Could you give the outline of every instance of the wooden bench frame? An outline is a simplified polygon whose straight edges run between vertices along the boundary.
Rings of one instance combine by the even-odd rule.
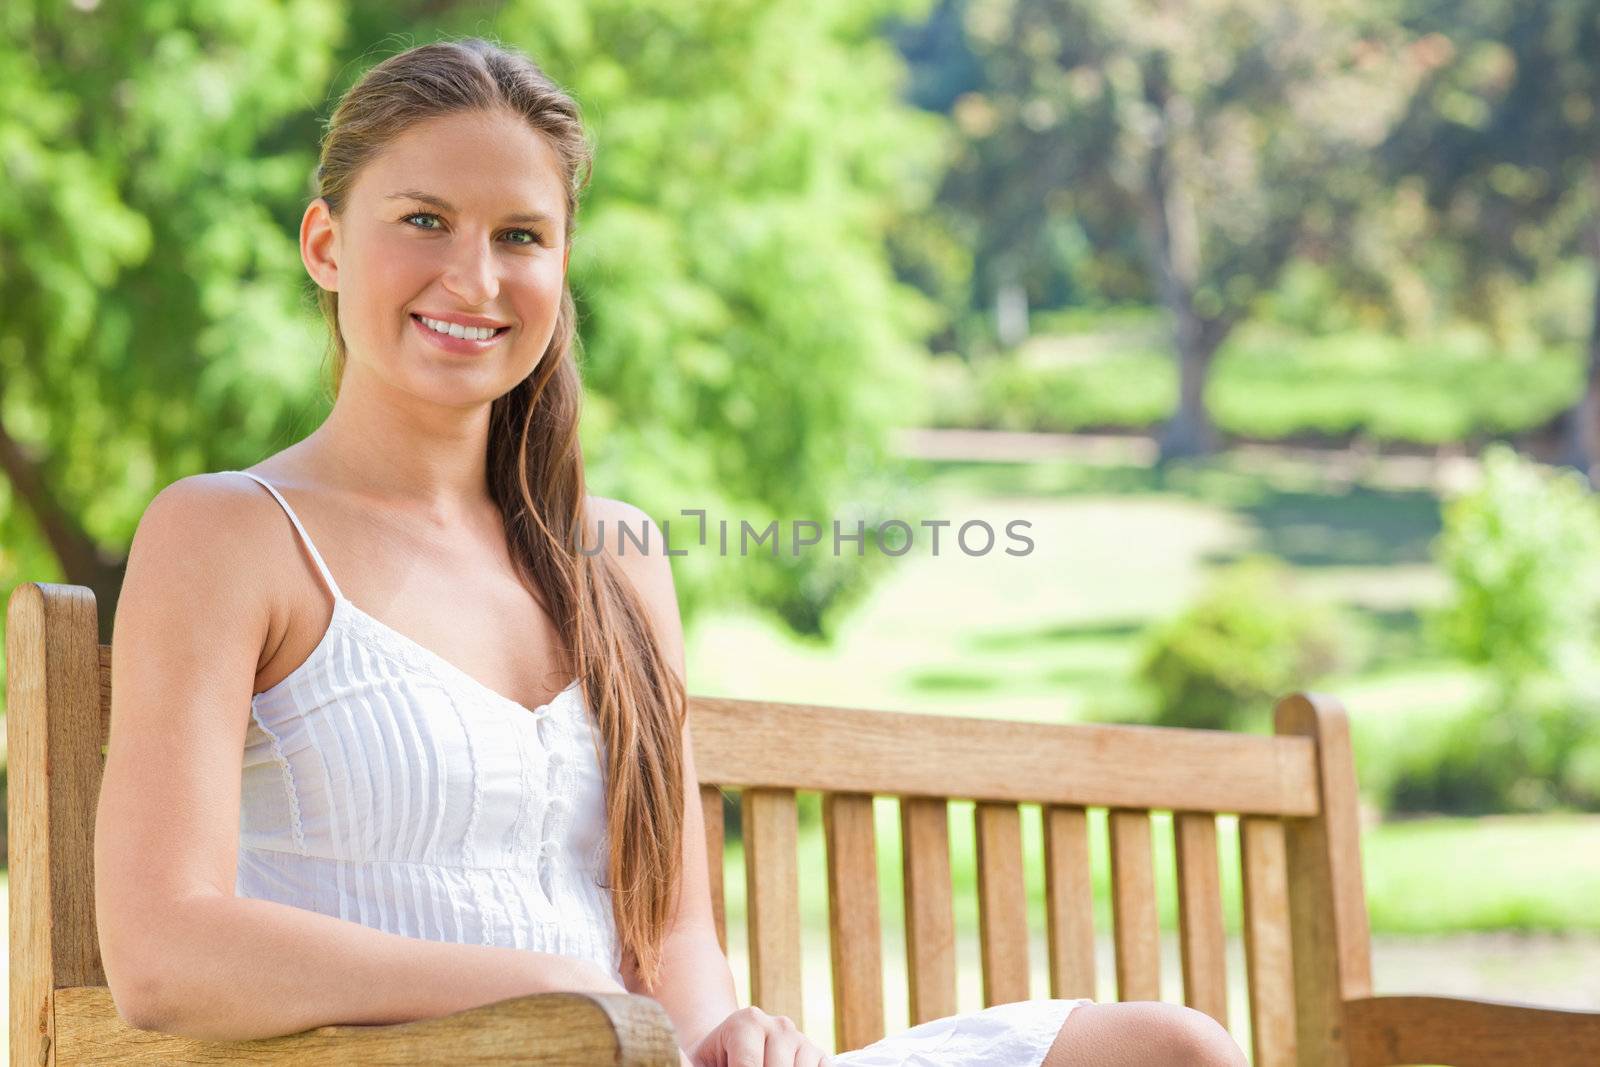
[[[1086,808],[1109,809],[1116,990],[1119,1000],[1159,1000],[1159,956],[1150,811],[1173,811],[1184,1002],[1227,1023],[1216,814],[1239,815],[1245,955],[1256,1067],[1368,1067],[1420,1063],[1476,1067],[1573,1067],[1600,1062],[1600,1014],[1450,997],[1372,995],[1353,760],[1345,712],[1329,697],[1297,693],[1277,703],[1274,736],[1139,726],[1051,725],[694,697],[691,712],[719,937],[727,947],[723,891],[723,789],[742,791],[752,1002],[802,1020],[796,791],[823,794],[836,1046],[855,1049],[884,1035],[884,1013],[873,796],[900,797],[910,1009],[913,1024],[957,1011],[947,802],[974,800],[983,999],[990,1005],[1029,997],[1020,803],[1042,806],[1050,996],[1095,996],[1094,937]],[[11,1063],[39,1067],[60,1063],[433,1063],[445,1058],[500,1064],[677,1066],[675,1035],[665,1011],[650,997],[558,993],[514,998],[441,1017],[387,1026],[324,1026],[293,1035],[247,1042],[197,1041],[130,1027],[119,1017],[105,983],[93,910],[92,832],[110,704],[110,648],[99,643],[95,596],[82,586],[24,582],[11,593],[7,614],[9,771]]]

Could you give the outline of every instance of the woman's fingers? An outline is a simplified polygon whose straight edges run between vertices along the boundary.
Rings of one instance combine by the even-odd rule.
[[[728,1067],[767,1067],[765,1052],[766,1035],[763,1029],[753,1026],[741,1026],[731,1030],[727,1037],[726,1043]]]

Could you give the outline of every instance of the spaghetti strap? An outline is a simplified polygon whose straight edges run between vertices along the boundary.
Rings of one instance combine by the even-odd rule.
[[[295,512],[277,489],[268,481],[248,471],[239,470],[225,473],[240,473],[257,481],[271,492],[288,516],[298,533],[323,579],[336,601],[342,599],[342,595],[327,566]]]

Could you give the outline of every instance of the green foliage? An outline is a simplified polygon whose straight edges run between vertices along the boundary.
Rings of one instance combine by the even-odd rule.
[[[1272,701],[1293,690],[1302,689],[1349,661],[1351,653],[1345,629],[1332,609],[1306,603],[1293,587],[1286,567],[1271,557],[1250,557],[1223,570],[1201,597],[1179,617],[1152,628],[1146,638],[1137,674],[1156,694],[1155,724],[1211,729],[1258,730],[1267,722]]]
[[[1209,0],[1176,8],[1101,0],[971,0],[966,11],[967,44],[981,71],[980,83],[954,100],[950,111],[964,137],[945,192],[946,203],[975,220],[981,302],[1009,277],[1025,282],[1041,303],[1065,290],[1067,299],[1161,300],[1173,315],[1202,323],[1213,337],[1249,315],[1301,243],[1314,243],[1324,256],[1341,245],[1364,201],[1380,192],[1370,154],[1404,112],[1408,95],[1424,70],[1406,46],[1393,13],[1367,0],[1284,6],[1253,0]],[[1070,219],[1069,239],[1053,222]]]
[[[1600,674],[1593,665],[1600,648],[1600,509],[1582,478],[1570,472],[1552,474],[1504,447],[1485,452],[1483,485],[1450,502],[1436,550],[1452,586],[1451,601],[1432,618],[1435,632],[1448,651],[1483,668],[1493,683],[1489,700],[1414,749],[1396,773],[1389,801],[1393,809],[1461,812],[1536,811],[1566,806],[1600,811]]]
[[[1600,154],[1600,69],[1593,61],[1600,47],[1600,6],[1590,0],[1557,4],[1486,0],[1465,4],[1442,0],[1412,0],[1398,18],[1417,38],[1417,54],[1433,70],[1414,95],[1409,110],[1378,158],[1395,195],[1386,210],[1370,213],[1383,220],[1384,232],[1371,242],[1367,273],[1384,279],[1400,305],[1415,301],[1406,295],[1424,287],[1438,304],[1490,324],[1502,338],[1523,331],[1532,312],[1529,283],[1569,260],[1591,260],[1593,222],[1600,178],[1592,163]],[[1593,315],[1593,284],[1581,303]]]
[[[1444,528],[1436,548],[1440,565],[1452,583],[1453,595],[1447,607],[1436,616],[1437,631],[1448,650],[1491,671],[1508,695],[1547,674],[1573,676],[1586,671],[1600,641],[1600,507],[1580,477],[1571,472],[1552,473],[1501,445],[1484,451],[1482,485],[1450,502],[1444,513]]]
[[[320,97],[340,30],[340,5],[333,0],[78,5],[12,0],[0,15],[0,149],[8,190],[0,206],[0,380],[0,423],[38,465],[16,484],[37,480],[51,496],[0,500],[0,542],[34,541],[38,509],[60,509],[60,520],[116,558],[149,498],[164,484],[190,472],[251,463],[315,396],[313,371],[320,345],[303,320],[296,236],[271,210],[302,195],[316,144],[277,145],[272,133]]]
[[[1537,694],[1522,692],[1515,704],[1481,706],[1445,725],[1440,731],[1411,744],[1397,763],[1385,805],[1391,812],[1441,812],[1463,814],[1524,813],[1564,809],[1600,811],[1600,777],[1595,774],[1600,757],[1600,704],[1575,698],[1563,685],[1552,685]]]

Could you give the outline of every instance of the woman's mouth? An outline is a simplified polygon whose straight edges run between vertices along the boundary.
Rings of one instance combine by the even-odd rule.
[[[508,332],[511,327],[488,328],[470,327],[430,318],[413,313],[410,317],[415,329],[429,342],[446,351],[459,354],[476,354],[489,348]]]

